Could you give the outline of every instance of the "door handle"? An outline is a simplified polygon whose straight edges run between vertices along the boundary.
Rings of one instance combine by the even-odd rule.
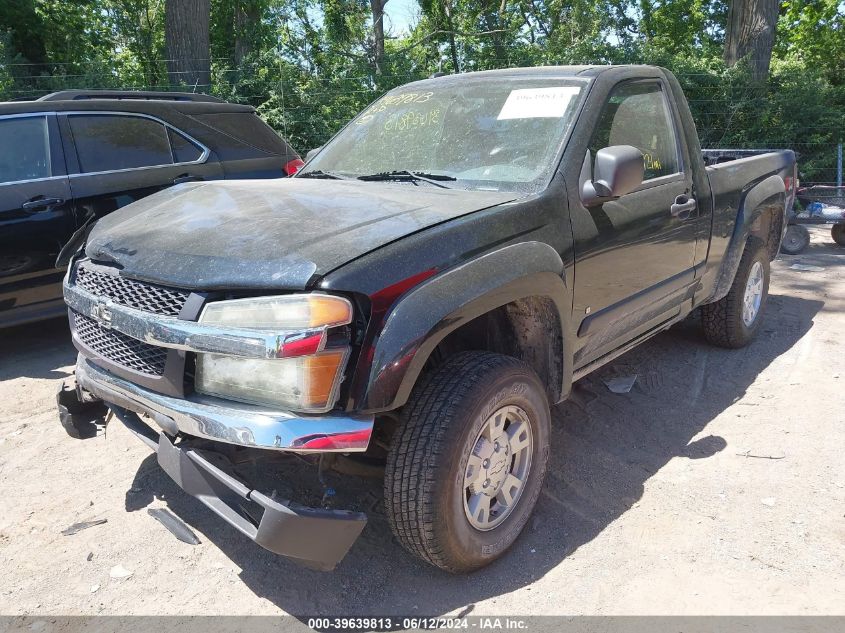
[[[21,206],[26,211],[34,212],[47,209],[64,203],[64,199],[52,197],[51,198],[37,197],[24,202]]]
[[[676,198],[674,203],[670,207],[670,212],[672,216],[682,219],[687,219],[693,210],[695,210],[697,205],[695,200],[685,195],[681,195]]]
[[[180,184],[188,182],[201,181],[204,179],[199,176],[189,174],[185,173],[173,179],[173,184]]]

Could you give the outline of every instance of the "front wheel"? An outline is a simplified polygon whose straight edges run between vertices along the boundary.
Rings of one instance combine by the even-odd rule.
[[[712,344],[729,348],[740,348],[751,342],[760,326],[767,301],[770,273],[768,251],[764,243],[756,238],[750,238],[747,243],[732,285],[726,296],[718,301],[702,306],[701,311],[702,322],[705,338]]]
[[[845,223],[840,223],[832,226],[831,230],[831,234],[833,239],[835,243],[841,246],[845,246]]]
[[[544,387],[532,369],[515,358],[487,352],[468,352],[455,355],[418,385],[405,407],[388,457],[385,478],[385,500],[387,515],[393,532],[403,546],[424,561],[451,572],[469,572],[491,563],[511,546],[527,522],[540,494],[548,461],[550,429],[550,413]]]

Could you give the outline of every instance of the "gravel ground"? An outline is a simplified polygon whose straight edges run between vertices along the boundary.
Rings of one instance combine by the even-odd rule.
[[[69,439],[58,423],[54,402],[59,383],[70,376],[75,355],[64,322],[47,322],[0,332],[0,613],[7,614],[428,614],[845,614],[845,419],[843,334],[845,330],[845,249],[835,247],[826,231],[814,230],[813,243],[801,257],[781,257],[774,265],[770,301],[761,337],[745,350],[727,351],[705,345],[692,318],[576,384],[573,400],[555,408],[551,468],[536,515],[513,549],[502,560],[471,576],[452,577],[414,561],[393,541],[380,504],[380,485],[373,480],[337,479],[338,504],[349,498],[370,511],[370,523],[343,563],[332,574],[306,570],[258,548],[178,489],[160,469],[149,450],[116,421],[103,436],[83,441]],[[145,510],[165,506],[192,526],[202,543],[194,546],[178,541]],[[634,390],[621,396],[608,391],[602,379],[637,373]],[[60,532],[75,522],[104,518],[108,522],[67,537]],[[819,266],[823,271],[791,270],[795,262]],[[121,579],[109,576],[116,565],[132,574]]]

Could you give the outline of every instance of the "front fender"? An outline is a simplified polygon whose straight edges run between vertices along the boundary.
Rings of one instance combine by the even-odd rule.
[[[785,185],[782,177],[778,175],[772,175],[752,187],[744,197],[740,205],[735,226],[721,265],[712,294],[706,302],[718,301],[728,293],[735,277],[747,240],[751,233],[752,226],[765,210],[775,206],[785,213],[786,197]]]
[[[566,336],[570,320],[572,296],[562,277],[564,267],[560,256],[550,245],[538,242],[527,242],[507,246],[445,271],[414,288],[399,301],[389,314],[375,345],[362,408],[369,412],[392,410],[405,404],[432,351],[451,332],[481,315],[516,300],[534,296],[548,297],[554,303],[562,330],[560,339],[566,348],[570,337]],[[563,363],[561,394],[567,393],[572,374],[570,350],[560,349],[552,352],[561,355]]]

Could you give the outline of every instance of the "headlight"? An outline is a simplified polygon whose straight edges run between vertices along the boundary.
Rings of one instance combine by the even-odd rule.
[[[352,319],[352,307],[347,299],[335,296],[315,294],[307,295],[290,295],[266,298],[252,298],[223,301],[209,303],[204,309],[200,319],[200,323],[243,328],[279,331],[284,330],[294,331],[343,325],[350,323]]]
[[[202,354],[197,357],[196,388],[199,392],[239,401],[273,406],[277,405],[299,411],[316,412],[326,411],[334,405],[347,351],[327,352],[314,356],[275,360],[245,359],[213,354]]]
[[[195,387],[197,392],[249,403],[283,407],[302,412],[324,412],[334,407],[349,347],[322,349],[325,338],[312,355],[273,359],[254,359],[234,357],[217,354],[198,354]],[[200,318],[201,323],[241,329],[251,329],[279,332],[313,332],[350,323],[352,319],[352,307],[349,301],[340,297],[313,294],[309,295],[295,295],[214,302],[207,305]]]

